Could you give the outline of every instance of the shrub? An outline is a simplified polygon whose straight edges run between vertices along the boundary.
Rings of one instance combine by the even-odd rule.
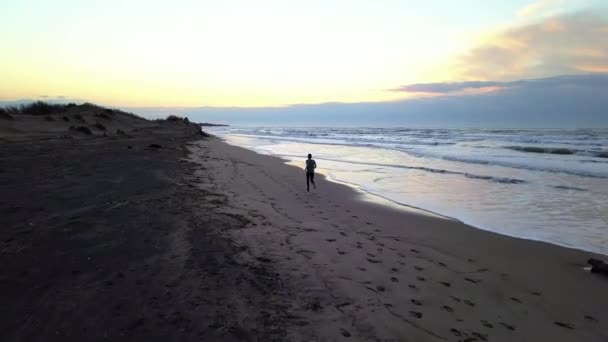
[[[80,114],[75,114],[74,117],[77,121],[84,122],[85,122],[85,121],[82,115]]]
[[[92,132],[88,127],[84,126],[77,126],[79,127],[74,126],[70,126],[69,130],[72,131],[80,132],[88,135],[92,135]]]
[[[111,120],[111,118],[108,114],[104,113],[98,113],[94,115],[97,117],[99,117],[104,119]]]
[[[13,120],[13,118],[4,108],[0,108],[0,119],[11,120]]]
[[[29,104],[20,106],[19,111],[21,114],[34,115],[48,115],[63,109],[64,106],[59,104],[49,104],[41,101],[37,101]]]
[[[97,128],[97,129],[105,131],[106,129],[106,127],[102,124],[98,122],[94,124],[93,127]]]
[[[55,119],[49,115],[48,114],[45,118],[46,121],[55,121]]]
[[[69,122],[70,120],[67,116],[63,116],[62,118],[65,122]]]
[[[182,121],[183,119],[181,117],[174,115],[170,115],[165,119],[168,121]]]
[[[122,130],[121,129],[117,129],[116,132],[117,135],[125,135],[126,133]]]

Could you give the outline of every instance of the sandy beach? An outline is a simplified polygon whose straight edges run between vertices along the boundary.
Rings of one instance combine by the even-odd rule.
[[[220,206],[228,213],[242,215],[250,220],[244,227],[223,233],[244,249],[239,257],[279,271],[283,280],[295,286],[294,311],[307,322],[303,328],[292,329],[288,339],[299,340],[302,333],[310,339],[335,340],[350,338],[362,340],[433,341],[447,340],[454,341],[593,341],[607,339],[605,286],[608,279],[584,271],[585,262],[592,254],[543,243],[507,237],[479,230],[453,220],[412,212],[362,200],[362,195],[351,188],[319,179],[318,188],[310,193],[305,192],[304,172],[276,158],[262,155],[212,139],[190,144],[191,160],[206,169],[197,171],[200,188],[222,195],[226,203]]]
[[[0,184],[2,211],[0,218],[0,290],[3,298],[0,313],[0,341],[248,341],[604,341],[608,339],[608,278],[584,271],[586,261],[595,254],[543,243],[507,237],[473,228],[454,220],[379,203],[346,186],[329,182],[317,175],[317,189],[306,193],[304,171],[274,157],[262,155],[227,144],[215,137],[201,137],[197,128],[189,123],[142,121],[118,114],[109,115],[112,119],[95,116],[100,110],[88,108],[83,121],[105,120],[110,129],[81,135],[60,119],[28,118],[1,121]]]

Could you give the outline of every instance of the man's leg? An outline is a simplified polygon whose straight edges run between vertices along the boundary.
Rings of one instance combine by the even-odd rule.
[[[314,182],[314,173],[311,173],[310,176],[310,180],[313,185],[313,186],[316,190],[316,184]]]
[[[308,173],[306,173],[306,177],[307,191],[309,191],[309,184],[310,174]]]

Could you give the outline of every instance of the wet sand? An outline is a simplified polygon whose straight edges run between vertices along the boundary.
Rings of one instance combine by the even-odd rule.
[[[205,169],[196,172],[200,189],[218,194],[222,199],[217,208],[231,215],[242,215],[250,220],[243,227],[222,232],[243,249],[238,257],[241,262],[253,262],[279,273],[282,279],[293,291],[290,313],[304,320],[303,327],[290,327],[287,339],[298,340],[303,336],[320,340],[327,340],[466,341],[600,341],[608,339],[608,299],[605,295],[608,279],[583,270],[586,260],[594,254],[548,244],[503,236],[473,228],[456,221],[396,209],[362,200],[362,194],[346,186],[329,182],[317,175],[317,190],[306,192],[304,172],[274,157],[261,155],[225,143],[217,139],[190,144],[191,160]]]

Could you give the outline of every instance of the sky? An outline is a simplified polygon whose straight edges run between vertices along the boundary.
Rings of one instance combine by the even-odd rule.
[[[533,100],[527,88],[543,89],[545,96],[583,96],[585,114],[596,122],[604,122],[602,95],[589,101],[588,90],[608,89],[602,78],[608,70],[608,12],[601,0],[566,0],[356,1],[279,1],[137,1],[2,0],[0,15],[0,103],[35,99],[88,101],[107,106],[128,109],[147,116],[160,116],[170,111],[226,122],[251,121],[251,113],[280,113],[299,112],[303,107],[312,116],[339,106],[352,110],[357,103],[362,117],[389,106],[406,117],[420,115],[419,105],[444,111],[444,103],[457,100],[477,108],[490,99],[509,98],[525,103]],[[491,114],[498,102],[484,105],[483,110]]]

